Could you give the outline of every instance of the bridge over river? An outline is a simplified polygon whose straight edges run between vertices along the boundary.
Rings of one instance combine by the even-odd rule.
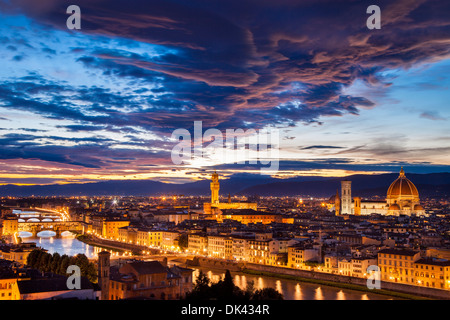
[[[18,232],[30,232],[34,238],[42,231],[52,231],[56,233],[56,237],[60,237],[62,232],[66,231],[81,232],[83,229],[83,222],[77,221],[70,221],[67,212],[61,212],[39,208],[26,209],[19,208],[13,209],[13,213],[18,216]]]

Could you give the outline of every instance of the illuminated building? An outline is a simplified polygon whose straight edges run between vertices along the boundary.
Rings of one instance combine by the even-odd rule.
[[[415,283],[414,278],[414,262],[420,259],[420,253],[421,252],[407,249],[384,249],[378,252],[378,265],[380,269],[381,275],[381,280],[386,281],[395,282],[413,285]]]
[[[103,221],[103,225],[102,236],[108,239],[117,239],[119,236],[119,228],[125,227],[129,227],[130,221],[126,220],[112,219],[106,219]]]
[[[192,253],[197,254],[205,255],[207,254],[208,242],[208,237],[204,234],[199,233],[195,233],[193,234],[189,234],[188,237],[188,251]]]
[[[10,270],[5,270],[0,273],[0,300],[20,300],[20,293],[17,285],[18,279],[16,275]],[[0,264],[5,265],[9,265],[12,263],[0,260]]]
[[[173,250],[178,249],[178,239],[180,235],[181,234],[177,231],[163,231],[162,235],[162,239],[161,248],[165,250]]]
[[[215,172],[212,174],[210,187],[211,189],[211,202],[207,203],[204,203],[203,208],[205,214],[212,214],[216,215],[220,214],[220,210],[225,209],[250,209],[257,210],[257,204],[255,203],[240,202],[236,203],[232,203],[230,197],[228,203],[220,203],[219,197],[219,193],[220,187],[219,178],[218,174]]]
[[[288,247],[288,259],[287,266],[291,268],[304,268],[305,262],[316,261],[320,261],[320,255],[319,250],[311,248],[306,248],[301,244],[299,245],[293,245]]]
[[[23,265],[25,265],[27,261],[27,258],[31,251],[32,251],[37,248],[35,243],[22,243],[18,245],[8,246],[4,246],[0,247],[0,258],[11,261],[15,261]]]
[[[137,232],[136,236],[137,240],[136,244],[139,245],[146,246],[150,246],[149,235],[149,230],[145,228],[137,228]]]
[[[344,180],[346,181],[341,181],[341,214],[351,214],[352,212],[352,208],[351,187],[351,181]]]
[[[18,217],[15,215],[4,215],[2,221],[3,228],[2,231],[2,235],[5,236],[12,236],[16,233],[18,232]]]
[[[232,259],[233,255],[232,254],[232,241],[231,237],[222,235],[208,235],[208,243],[207,252],[208,256],[215,258],[226,259]]]
[[[248,248],[248,242],[250,239],[250,237],[241,236],[237,236],[233,235],[232,238],[232,250],[233,258],[237,261],[245,261]]]
[[[106,251],[101,251],[103,252],[98,253],[98,259],[97,263],[98,267],[98,284],[100,288],[101,292],[100,299],[103,300],[107,300],[109,299],[110,277],[110,253]]]
[[[181,299],[185,297],[187,292],[192,291],[192,274],[193,270],[176,266],[169,267],[157,261],[147,261],[145,262],[133,262],[127,263],[119,268],[115,267],[111,268],[111,273],[109,283],[109,300],[117,300],[137,298],[142,298],[162,300],[168,300]]]
[[[427,258],[423,258],[418,260],[414,264],[414,275],[415,285],[419,286],[450,290],[450,261],[443,259]]]
[[[149,238],[149,242],[150,246],[156,247],[160,247],[162,246],[163,236],[163,230],[151,230],[148,232]]]
[[[69,289],[67,285],[67,277],[56,275],[44,278],[25,280],[21,280],[17,282],[18,290],[20,294],[20,300],[45,300],[66,299],[89,300],[94,300],[97,298],[97,294],[91,282],[90,283],[86,277],[82,277],[80,282],[81,288],[76,290]]]
[[[418,191],[414,184],[407,178],[402,167],[398,178],[392,182],[387,191],[386,201],[361,200],[359,197],[351,198],[351,181],[342,181],[341,196],[340,198],[338,194],[335,198],[335,205],[336,215],[342,214],[347,215],[369,215],[373,213],[384,215],[393,215],[397,216],[402,215],[409,215],[413,214],[418,215],[422,215],[425,213],[424,209],[420,204],[420,200]]]
[[[406,178],[403,167],[400,172],[399,176],[390,186],[388,190],[386,200],[388,208],[388,214],[398,215],[401,214],[411,215],[411,213],[422,214],[424,210],[420,204],[420,200],[418,191],[414,184],[410,180]]]
[[[377,258],[375,257],[353,257],[351,260],[351,276],[356,277],[363,278],[367,278],[367,270],[369,266],[373,265],[377,265]]]
[[[273,238],[272,233],[268,232],[262,233],[256,233],[254,239],[248,240],[246,253],[245,256],[245,260],[252,263],[277,266],[280,265],[286,265],[288,259],[288,255],[289,247],[294,244],[296,240],[289,238]]]
[[[222,222],[227,219],[237,221],[243,224],[257,223],[268,224],[275,222],[281,223],[283,218],[281,214],[274,213],[261,211],[257,211],[252,209],[223,209],[221,214],[217,216],[217,221]]]

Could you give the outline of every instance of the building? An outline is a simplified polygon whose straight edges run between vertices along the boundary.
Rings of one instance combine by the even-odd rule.
[[[248,246],[249,240],[253,237],[243,236],[233,235],[232,238],[232,249],[233,259],[237,261],[245,261],[248,248]]]
[[[359,197],[351,198],[351,181],[341,181],[341,197],[338,195],[334,197],[336,215],[368,215],[372,214],[391,215],[399,216],[400,215],[425,215],[425,210],[420,204],[420,199],[418,191],[414,184],[407,178],[402,167],[398,178],[392,182],[387,191],[386,200],[377,201],[371,200],[363,200]]]
[[[124,227],[128,227],[130,223],[130,221],[129,220],[117,219],[105,219],[103,222],[103,226],[102,235],[104,238],[111,239],[116,241],[119,237],[119,229]]]
[[[17,281],[17,285],[20,296],[19,300],[53,300],[62,299],[95,300],[97,299],[97,293],[93,284],[86,278],[82,277],[80,282],[81,288],[74,290],[68,288],[67,283],[67,277],[58,275],[52,275],[49,277]]]
[[[36,243],[31,242],[29,243],[22,243],[18,245],[8,245],[0,246],[0,258],[11,261],[15,261],[23,265],[27,264],[27,260],[29,253],[35,249],[36,249]]]
[[[342,257],[338,259],[338,270],[340,275],[347,276],[351,276],[352,274],[352,261],[351,257]]]
[[[414,266],[414,275],[415,285],[418,286],[429,287],[433,288],[450,290],[450,260],[432,258],[428,258],[423,258],[415,261]]]
[[[156,247],[161,248],[163,239],[163,235],[164,231],[162,230],[151,230],[148,232],[149,238],[149,245],[152,247]]]
[[[176,266],[170,268],[163,264],[157,261],[149,261],[143,262],[139,261],[137,262],[129,262],[119,268],[115,267],[111,268],[111,272],[108,292],[110,300],[135,299],[145,299],[168,300],[181,299],[185,297],[187,292],[192,291],[192,272],[193,270]]]
[[[136,233],[136,239],[137,237],[136,244],[139,245],[146,246],[146,247],[150,246],[150,242],[149,231],[147,228],[137,228]]]
[[[3,228],[2,229],[2,235],[5,236],[14,236],[17,232],[18,234],[18,218],[16,215],[12,214],[10,215],[4,215],[2,221]]]
[[[0,300],[20,300],[20,295],[17,284],[18,280],[17,275],[13,272],[12,268],[13,262],[8,260],[4,260],[0,259]]]
[[[208,251],[208,237],[206,234],[200,233],[194,233],[188,235],[188,251],[195,254],[206,255],[207,255]]]
[[[231,236],[221,235],[208,235],[208,243],[207,252],[208,256],[215,258],[224,259],[233,259],[232,247],[233,249],[232,242],[233,244]]]
[[[338,260],[338,256],[335,254],[326,254],[324,257],[324,265],[323,272],[335,274],[337,274],[339,271],[338,265],[339,266]]]
[[[281,214],[262,211],[258,211],[253,209],[222,209],[220,214],[217,215],[217,221],[221,223],[225,220],[234,220],[246,225],[248,224],[255,223],[270,224],[274,222],[281,223],[282,221],[282,216]]]
[[[211,202],[203,204],[203,210],[205,214],[210,214],[214,215],[218,214],[218,210],[227,209],[250,209],[257,210],[257,203],[240,202],[236,203],[232,203],[230,197],[228,203],[221,203],[219,197],[219,193],[220,187],[219,178],[218,174],[215,172],[212,174],[210,186],[211,190]]]
[[[153,219],[151,220],[161,222],[172,222],[176,225],[186,220],[198,220],[198,214],[190,211],[185,208],[163,208],[151,213]]]
[[[248,248],[246,256],[246,261],[250,262],[250,263],[270,265],[272,260],[270,256],[270,242],[273,240],[270,238],[258,238],[254,239],[248,241]]]
[[[377,266],[377,258],[375,257],[353,257],[351,260],[351,276],[356,277],[363,278],[367,278],[368,276],[367,269],[371,266]]]
[[[420,252],[418,251],[406,249],[383,249],[378,252],[378,265],[380,269],[381,275],[380,280],[385,281],[395,282],[413,285],[415,284],[414,277],[415,267],[414,263],[421,258]]]
[[[162,233],[162,237],[161,248],[165,250],[167,250],[174,251],[179,249],[178,242],[178,238],[180,237],[180,233],[177,231],[163,231]]]
[[[287,266],[291,268],[296,268],[305,269],[305,262],[316,262],[320,261],[320,254],[319,250],[311,247],[306,247],[302,244],[295,244],[297,245],[292,245],[288,247],[288,259]]]
[[[352,214],[352,208],[351,187],[351,181],[345,180],[346,181],[341,181],[341,211],[340,209],[341,214],[345,215],[346,214]]]
[[[100,297],[101,300],[107,300],[109,299],[110,277],[110,253],[106,251],[101,251],[103,252],[98,253],[97,268],[98,266],[98,284],[101,292]]]

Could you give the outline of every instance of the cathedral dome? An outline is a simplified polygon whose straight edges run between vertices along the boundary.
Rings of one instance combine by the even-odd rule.
[[[414,206],[414,210],[418,211],[423,210],[425,209],[420,205],[419,206],[418,204]]]
[[[389,210],[400,210],[400,208],[398,204],[393,204],[389,206]]]
[[[387,193],[387,199],[396,199],[400,200],[405,199],[418,199],[419,195],[418,191],[414,184],[408,179],[406,177],[403,168],[402,168],[399,176],[390,186]]]

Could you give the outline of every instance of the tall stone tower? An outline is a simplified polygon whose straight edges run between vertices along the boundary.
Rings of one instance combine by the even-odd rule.
[[[338,216],[341,214],[341,201],[338,190],[336,191],[335,202],[335,215]]]
[[[212,180],[210,184],[211,192],[211,203],[214,204],[218,204],[219,202],[219,191],[220,187],[218,175],[215,171],[212,175]]]
[[[341,208],[342,206],[341,214],[352,214],[352,210],[351,205],[352,207],[351,187],[351,181],[345,180],[346,181],[341,181]]]
[[[103,251],[98,254],[98,283],[101,290],[101,294],[100,299],[103,300],[109,300],[109,296],[110,264],[110,253],[106,251]]]

